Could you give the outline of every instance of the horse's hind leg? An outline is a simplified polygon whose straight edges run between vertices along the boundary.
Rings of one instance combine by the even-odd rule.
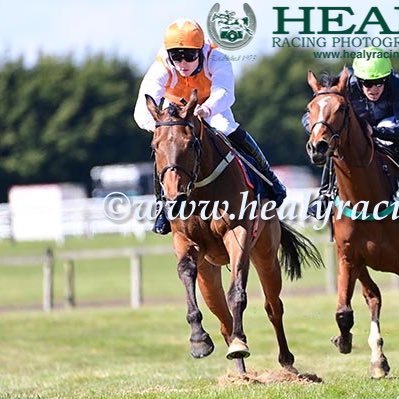
[[[360,272],[360,273],[358,278],[362,284],[363,294],[371,313],[371,319],[370,334],[368,339],[368,343],[371,349],[371,362],[370,369],[371,377],[376,379],[385,377],[389,372],[390,368],[387,359],[382,351],[383,343],[383,338],[381,337],[379,320],[382,301],[380,291],[378,287],[373,280],[372,280],[366,267]]]
[[[190,342],[191,346],[191,355],[195,358],[201,358],[209,355],[213,351],[214,347],[213,343],[208,333],[202,328],[202,314],[198,306],[196,296],[197,263],[197,254],[195,250],[191,248],[178,262],[178,274],[186,289],[187,317],[187,322],[190,324],[191,330]]]
[[[200,290],[205,302],[210,310],[220,321],[220,331],[224,338],[227,345],[229,345],[232,332],[232,324],[233,326],[232,316],[229,310],[226,299],[222,283],[221,271],[221,267],[212,265],[205,260],[198,266],[198,283]],[[246,373],[244,361],[243,359],[236,359],[236,364],[238,372],[241,374]]]
[[[279,348],[279,354],[278,359],[281,366],[290,371],[298,373],[294,366],[294,355],[290,352],[284,331],[283,320],[283,312],[284,314],[283,304],[279,297],[282,288],[281,271],[279,263],[275,252],[271,251],[269,254],[265,254],[265,247],[260,242],[253,251],[251,258],[259,276],[265,297],[265,309],[269,319],[273,326],[276,334]]]

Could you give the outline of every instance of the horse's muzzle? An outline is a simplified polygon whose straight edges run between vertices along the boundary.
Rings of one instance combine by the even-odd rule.
[[[329,145],[327,141],[322,140],[316,143],[316,145],[312,145],[314,144],[309,140],[306,145],[306,149],[309,157],[312,163],[318,166],[321,166],[325,164],[327,159],[327,155],[329,151]]]

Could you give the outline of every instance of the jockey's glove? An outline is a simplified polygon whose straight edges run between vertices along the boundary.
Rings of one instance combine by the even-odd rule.
[[[209,107],[205,105],[197,105],[194,111],[194,115],[200,117],[204,119],[209,118],[211,115],[211,111]]]
[[[372,136],[380,139],[390,141],[396,144],[399,144],[399,128],[376,127],[375,127],[372,128],[373,132]]]

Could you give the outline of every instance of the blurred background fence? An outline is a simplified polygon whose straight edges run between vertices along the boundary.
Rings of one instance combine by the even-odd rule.
[[[106,306],[119,305],[137,308],[143,305],[184,301],[184,289],[177,276],[171,236],[158,236],[149,232],[153,222],[145,219],[116,222],[109,219],[104,210],[104,200],[97,197],[62,201],[62,233],[56,240],[20,241],[15,239],[14,231],[13,212],[8,204],[0,204],[0,310],[6,311],[21,308],[33,308],[48,311],[55,308],[81,306]],[[292,282],[285,280],[283,284],[283,295],[311,295],[315,293],[334,292],[336,288],[336,260],[334,244],[329,241],[329,231],[325,228],[320,231],[315,230],[312,224],[314,220],[304,220],[300,219],[291,223],[316,244],[324,259],[326,270],[314,270],[304,266],[302,280]],[[290,190],[285,205],[295,207],[297,216],[306,213],[308,202],[314,193],[314,189]],[[248,297],[262,297],[257,277],[251,269],[248,285]],[[397,287],[399,279],[388,274],[373,273],[376,283]],[[35,223],[28,227],[34,232],[41,220],[45,218],[46,207],[31,210]],[[133,199],[152,205],[154,201],[154,196],[144,196]],[[223,267],[224,286],[227,287],[230,277],[228,267]]]

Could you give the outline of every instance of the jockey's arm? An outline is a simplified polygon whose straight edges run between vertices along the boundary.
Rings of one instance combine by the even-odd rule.
[[[158,105],[166,90],[165,89],[169,75],[167,69],[163,66],[161,62],[156,61],[151,66],[145,75],[141,84],[134,112],[134,119],[139,127],[145,130],[152,132],[155,130],[155,122],[147,108],[145,94],[150,95]]]
[[[228,57],[215,48],[211,53],[207,61],[208,63],[208,68],[211,75],[211,79],[212,81],[210,95],[206,101],[202,104],[209,108],[212,116],[223,112],[230,108],[234,103],[235,99],[234,90],[234,75],[231,63]]]
[[[390,81],[392,95],[391,100],[392,102],[393,116],[386,118],[379,122],[377,126],[373,127],[373,136],[381,139],[390,141],[397,145],[399,144],[399,77],[396,73],[392,73],[390,77]]]

